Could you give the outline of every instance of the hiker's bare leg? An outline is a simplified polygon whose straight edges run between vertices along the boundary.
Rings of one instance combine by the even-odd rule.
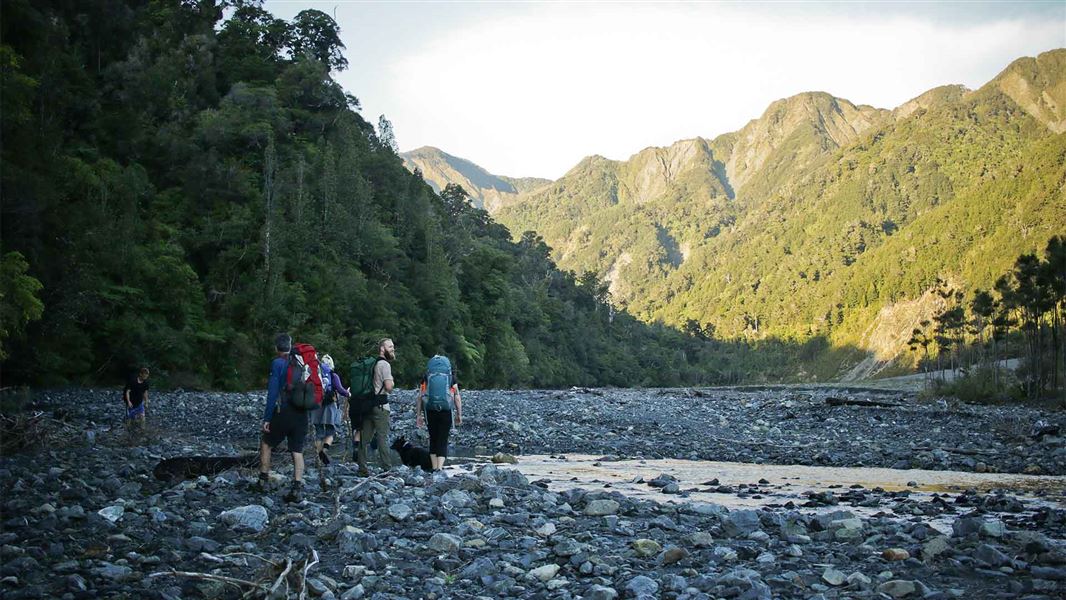
[[[443,469],[446,457],[442,456],[435,456],[431,455],[431,457],[433,464],[435,470],[439,470]]]
[[[293,452],[292,456],[294,467],[294,480],[300,482],[303,480],[304,468],[304,460],[303,453],[297,453]]]
[[[261,442],[260,449],[260,466],[259,471],[263,474],[267,474],[270,472],[271,462],[271,447],[264,442]]]

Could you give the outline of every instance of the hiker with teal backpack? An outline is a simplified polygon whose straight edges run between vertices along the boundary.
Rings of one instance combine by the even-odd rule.
[[[447,455],[450,432],[452,426],[454,409],[454,423],[459,426],[462,421],[462,406],[459,391],[449,359],[441,355],[435,355],[427,362],[426,375],[422,381],[416,403],[416,426],[420,429],[423,425],[423,410],[425,414],[425,423],[428,429],[430,444],[430,459],[434,471],[442,470]]]
[[[369,357],[354,362],[351,369],[351,393],[349,413],[353,428],[358,427],[361,436],[355,453],[359,468],[357,473],[361,476],[369,476],[369,471],[367,464],[367,446],[376,442],[379,461],[384,469],[388,469],[392,463],[389,453],[388,433],[391,410],[388,400],[388,395],[395,387],[389,360],[395,360],[395,345],[391,339],[385,338],[378,343],[378,355]]]

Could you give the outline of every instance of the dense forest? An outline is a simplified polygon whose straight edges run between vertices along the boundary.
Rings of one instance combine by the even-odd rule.
[[[1064,332],[1066,313],[1066,238],[1055,236],[1048,243],[1041,257],[1034,253],[1023,254],[1017,258],[1011,270],[997,279],[992,291],[977,289],[970,296],[942,281],[938,283],[936,292],[944,304],[931,320],[922,321],[913,331],[908,343],[910,350],[919,355],[919,363],[926,374],[933,369],[939,374],[933,381],[937,390],[973,400],[991,400],[1014,397],[1036,400],[1065,391],[1063,378],[1066,373],[1066,336]],[[1023,362],[1014,374],[1005,368],[1004,358],[1020,356]],[[946,371],[960,376],[949,385],[943,383]]]
[[[530,233],[516,240],[455,186],[437,194],[418,176],[404,169],[386,120],[376,129],[361,116],[359,102],[330,76],[363,57],[345,57],[336,22],[318,10],[305,10],[289,22],[275,18],[258,1],[122,0],[87,2],[12,0],[2,3],[2,248],[0,333],[4,385],[115,382],[135,365],[149,364],[164,385],[233,388],[263,385],[274,333],[285,330],[344,361],[362,354],[382,335],[397,342],[399,379],[411,383],[428,356],[441,351],[454,357],[462,383],[469,386],[659,385],[736,380],[752,369],[781,364],[786,348],[767,343],[765,353],[639,322],[609,305],[605,287],[596,276],[576,276],[556,268],[543,241]],[[732,366],[740,355],[759,357],[742,371]]]

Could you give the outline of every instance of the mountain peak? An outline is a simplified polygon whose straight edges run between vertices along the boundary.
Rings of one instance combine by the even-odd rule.
[[[891,112],[897,120],[906,118],[918,110],[928,110],[936,106],[944,105],[956,102],[971,91],[963,85],[953,84],[933,88],[902,104]]]
[[[889,111],[868,106],[857,106],[849,101],[824,92],[812,90],[772,102],[760,117],[751,121],[740,130],[727,165],[727,172],[735,188],[740,188],[773,157],[777,151],[787,145],[791,146],[790,161],[801,155],[812,157],[852,143],[865,131],[882,122],[889,116]]]
[[[1017,59],[985,86],[994,88],[1011,98],[1024,110],[1055,133],[1066,133],[1066,49],[1057,49],[1042,53],[1036,57],[1025,57]]]

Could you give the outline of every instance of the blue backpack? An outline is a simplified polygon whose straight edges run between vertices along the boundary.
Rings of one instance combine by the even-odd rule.
[[[452,410],[452,396],[450,390],[453,378],[452,369],[449,359],[445,356],[435,355],[428,361],[426,371],[426,399],[424,405],[426,411],[439,411]]]

